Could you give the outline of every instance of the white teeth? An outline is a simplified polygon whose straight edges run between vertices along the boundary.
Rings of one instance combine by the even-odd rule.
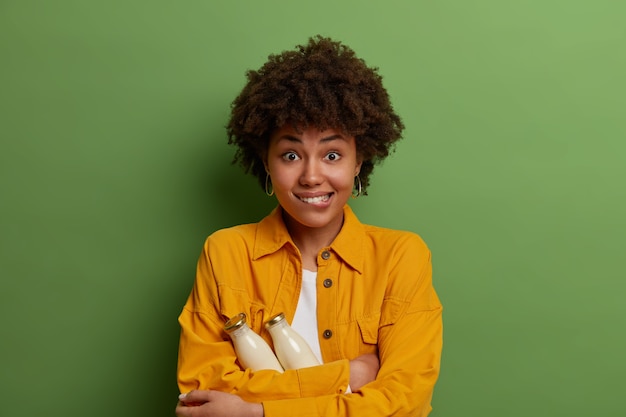
[[[329,200],[330,196],[329,194],[326,195],[310,198],[300,198],[300,200],[306,203],[314,204],[324,202]]]

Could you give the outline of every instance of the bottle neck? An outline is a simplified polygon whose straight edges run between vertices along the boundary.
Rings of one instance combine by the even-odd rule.
[[[282,319],[271,326],[267,329],[271,332],[273,331],[277,331],[286,327],[287,325],[287,323],[285,319]]]
[[[244,335],[250,331],[251,331],[247,324],[243,324],[242,326],[237,329],[234,330],[229,333],[231,337],[239,337]]]

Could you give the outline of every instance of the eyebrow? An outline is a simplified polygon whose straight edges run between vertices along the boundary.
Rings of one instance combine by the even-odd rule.
[[[336,140],[345,140],[344,136],[340,134],[335,134],[330,136],[323,138],[319,141],[324,143],[329,142]],[[287,140],[291,142],[302,143],[302,141],[300,138],[290,135],[284,135],[279,138],[279,140]]]

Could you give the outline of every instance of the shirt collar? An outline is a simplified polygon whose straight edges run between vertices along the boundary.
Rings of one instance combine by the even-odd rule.
[[[348,205],[345,205],[343,209],[344,213],[344,223],[341,230],[335,239],[330,245],[330,249],[336,253],[339,257],[359,273],[362,273],[364,261],[365,229],[363,224],[361,223]],[[283,221],[282,215],[283,211],[281,207],[277,206],[271,213],[259,222],[255,239],[253,258],[255,260],[277,251],[287,244],[295,246],[289,234]]]

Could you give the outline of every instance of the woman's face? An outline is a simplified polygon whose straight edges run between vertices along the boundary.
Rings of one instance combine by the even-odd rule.
[[[304,233],[313,229],[317,232],[328,233],[330,241],[335,238],[343,223],[343,208],[352,193],[355,176],[359,173],[361,162],[357,156],[355,138],[332,129],[321,131],[316,128],[309,128],[298,133],[292,126],[286,125],[273,133],[270,139],[266,162],[266,168],[271,178],[275,194],[286,215],[287,227],[292,235]]]

